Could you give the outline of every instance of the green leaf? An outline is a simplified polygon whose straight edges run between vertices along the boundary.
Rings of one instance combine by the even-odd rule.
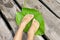
[[[27,8],[22,8],[22,12],[17,12],[16,15],[16,22],[18,26],[21,22],[21,21],[26,14],[33,14],[35,19],[40,23],[40,24],[39,28],[35,34],[36,35],[43,35],[45,32],[45,27],[44,20],[42,15],[38,10]],[[25,27],[24,32],[28,32],[29,29],[31,25],[32,21],[32,20],[26,25],[26,29]]]
[[[20,13],[22,12],[17,12],[16,15],[16,22],[18,26],[21,22],[23,17],[25,17]]]

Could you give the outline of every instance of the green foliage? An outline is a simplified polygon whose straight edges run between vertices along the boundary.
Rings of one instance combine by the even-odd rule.
[[[40,23],[40,24],[39,28],[35,34],[36,35],[43,35],[45,33],[45,29],[44,20],[42,14],[38,11],[34,9],[26,8],[22,8],[22,12],[17,12],[16,15],[16,22],[18,26],[21,22],[21,21],[26,14],[33,14],[35,19]],[[28,32],[29,29],[32,23],[32,19],[26,26],[26,29],[25,27],[24,32]]]

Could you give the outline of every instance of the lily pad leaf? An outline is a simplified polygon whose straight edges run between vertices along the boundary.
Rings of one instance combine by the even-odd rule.
[[[22,12],[17,12],[16,15],[16,22],[18,26],[21,22],[21,21],[26,14],[33,14],[35,19],[40,23],[40,24],[39,28],[35,34],[36,35],[43,35],[45,32],[45,25],[44,20],[42,14],[42,13],[37,10],[29,8],[22,8]],[[32,21],[32,19],[26,26],[24,30],[24,32],[28,32],[29,29],[31,25]]]

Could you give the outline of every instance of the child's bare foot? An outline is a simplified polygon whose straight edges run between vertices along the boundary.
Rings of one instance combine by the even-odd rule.
[[[22,20],[21,25],[20,23],[19,28],[14,38],[14,40],[22,40],[22,37],[23,31],[26,25],[33,19],[34,15],[30,14],[28,14],[25,16],[24,17]]]
[[[34,31],[34,33],[38,30],[39,26],[39,22],[35,19],[34,18],[31,26],[29,30],[30,33],[30,30],[33,34]]]
[[[33,19],[34,15],[30,14],[27,14],[27,16],[26,14],[22,20],[21,24],[20,25],[20,29],[22,26],[22,31],[28,23]]]
[[[26,40],[33,40],[34,35],[37,30],[38,30],[39,26],[39,22],[36,20],[34,18],[31,26],[28,32],[28,39]]]

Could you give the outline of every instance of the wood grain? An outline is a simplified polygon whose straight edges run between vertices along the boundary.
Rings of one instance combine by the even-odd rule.
[[[47,3],[47,7],[48,5],[60,18],[60,2],[59,4],[57,0],[42,0],[46,5]]]
[[[12,34],[11,33],[7,27],[5,23],[1,17],[0,18],[0,40],[13,40]]]
[[[6,17],[10,25],[11,25],[12,28],[13,28],[14,32],[16,32],[16,29],[18,28],[15,21],[16,12],[21,10],[20,9],[19,10],[15,3],[15,5],[13,1],[9,1],[10,3],[8,3],[6,5],[3,5],[2,3],[0,7],[1,7],[1,10],[2,12]],[[12,6],[11,6],[12,5]],[[11,7],[10,6],[11,6]]]

